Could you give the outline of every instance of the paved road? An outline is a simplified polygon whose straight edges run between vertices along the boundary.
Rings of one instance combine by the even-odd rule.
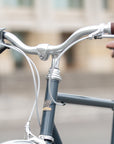
[[[101,143],[105,144],[109,144],[111,135],[112,111],[113,110],[92,107],[82,106],[79,105],[75,106],[67,105],[63,107],[57,105],[57,112],[55,117],[57,126],[58,128],[64,143],[67,144],[73,144],[77,143],[84,144],[101,144]],[[34,99],[34,94],[33,87],[31,82],[32,80],[29,73],[25,75],[22,73],[14,73],[16,74],[4,77],[0,77],[0,134],[0,142],[11,139],[18,139],[23,138],[25,134],[24,131],[24,126],[26,122],[30,112]],[[65,92],[74,93],[82,95],[87,95],[95,97],[108,98],[113,99],[113,95],[114,89],[113,90],[114,76],[113,74],[107,75],[109,74],[102,74],[98,75],[94,74],[72,73],[68,73],[63,76],[63,80],[60,85],[60,91]],[[41,112],[43,101],[45,90],[44,90],[46,83],[41,81],[41,89],[39,101],[40,113],[41,117]],[[37,135],[39,132],[39,126],[37,129],[36,126],[37,124],[35,114],[34,112],[33,121],[31,124],[31,128],[33,132]],[[43,76],[41,76],[41,80],[44,80]]]

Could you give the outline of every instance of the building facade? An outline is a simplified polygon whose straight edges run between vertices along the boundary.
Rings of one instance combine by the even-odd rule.
[[[61,43],[71,34],[78,29],[85,26],[98,24],[106,22],[113,21],[114,17],[114,0],[107,1],[109,0],[97,0],[93,2],[92,0],[34,0],[0,0],[0,10],[1,8],[0,17],[0,27],[5,27],[6,31],[10,31],[17,35],[23,42],[29,45],[36,45],[40,43],[47,43],[55,45]],[[106,43],[110,40],[104,39],[106,40],[101,40],[85,41],[78,44],[73,48],[62,58],[61,65],[62,70],[70,69],[72,68],[77,70],[93,72],[113,72],[114,70],[113,66],[114,62],[110,57],[110,53],[105,47]],[[17,55],[13,52],[5,51],[0,57],[0,73],[9,73],[15,70],[15,66],[19,67],[19,66],[23,65],[27,66],[26,65],[22,57]],[[41,62],[39,58],[35,56],[31,57],[34,59],[38,66],[40,71],[45,73],[50,65],[50,60],[46,62]]]

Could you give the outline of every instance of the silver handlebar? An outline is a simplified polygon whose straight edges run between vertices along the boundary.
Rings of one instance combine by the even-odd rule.
[[[47,44],[40,44],[36,46],[33,47],[25,45],[22,41],[19,40],[16,36],[11,33],[7,32],[4,32],[4,39],[6,39],[15,46],[19,48],[25,52],[31,54],[35,54],[39,55],[41,59],[46,60],[47,60],[48,56],[51,55],[58,54],[60,53],[70,45],[74,42],[78,40],[82,37],[86,35],[89,35],[89,38],[96,36],[94,35],[99,36],[100,33],[102,39],[103,34],[108,33],[106,34],[111,34],[111,23],[107,23],[109,24],[103,24],[81,28],[72,34],[66,41],[59,45],[55,46]],[[105,36],[108,37],[108,36],[109,35]]]
[[[32,46],[28,46],[25,44],[20,40],[13,34],[9,32],[4,32],[4,38],[10,42],[15,46],[19,48],[25,52],[27,53],[34,54],[38,54],[37,51],[37,46],[31,47]]]
[[[96,31],[100,32],[101,31],[101,27],[104,33],[109,33],[110,34],[111,33],[110,28],[110,23],[106,24],[108,25],[104,24],[94,26],[90,26],[83,28],[81,28],[75,32],[63,43],[59,45],[55,46],[50,46],[49,44],[48,50],[51,54],[52,51],[52,54],[54,50],[55,52],[55,50],[59,52],[60,50],[60,52],[63,51],[63,50],[74,42],[76,41],[85,35],[88,35],[94,32],[98,32]]]

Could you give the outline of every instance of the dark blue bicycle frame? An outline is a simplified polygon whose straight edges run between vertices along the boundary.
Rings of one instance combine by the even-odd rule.
[[[44,104],[43,109],[43,113],[41,127],[40,135],[49,136],[53,137],[54,139],[54,143],[56,144],[62,144],[61,140],[59,136],[58,132],[54,123],[54,119],[55,109],[56,106],[55,103],[53,103],[50,97],[49,90],[49,80],[47,80],[47,86],[46,91]],[[51,91],[53,99],[55,99],[56,101],[58,90],[58,88],[59,80],[53,79],[51,81]],[[44,140],[48,142],[46,143],[49,144],[53,143],[51,140],[47,139]]]
[[[105,108],[109,108],[113,110],[113,114],[112,131],[111,144],[114,144],[114,101],[112,100],[96,98],[83,96],[80,96],[69,94],[58,93],[58,88],[59,80],[55,79],[52,79],[51,82],[51,92],[54,99],[59,102],[65,103],[76,104],[92,106],[100,107]],[[49,84],[47,79],[47,86],[45,100],[43,110],[42,122],[41,127],[40,135],[45,135],[50,136],[54,138],[54,144],[62,144],[62,142],[60,138],[59,134],[54,123],[54,118],[56,105],[52,102],[49,93],[48,88]],[[47,144],[52,144],[53,142],[51,140],[47,139],[44,140],[47,141]]]

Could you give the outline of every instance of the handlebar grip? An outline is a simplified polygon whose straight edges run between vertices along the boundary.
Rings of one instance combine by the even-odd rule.
[[[111,34],[114,34],[114,22],[112,23],[111,24]]]

